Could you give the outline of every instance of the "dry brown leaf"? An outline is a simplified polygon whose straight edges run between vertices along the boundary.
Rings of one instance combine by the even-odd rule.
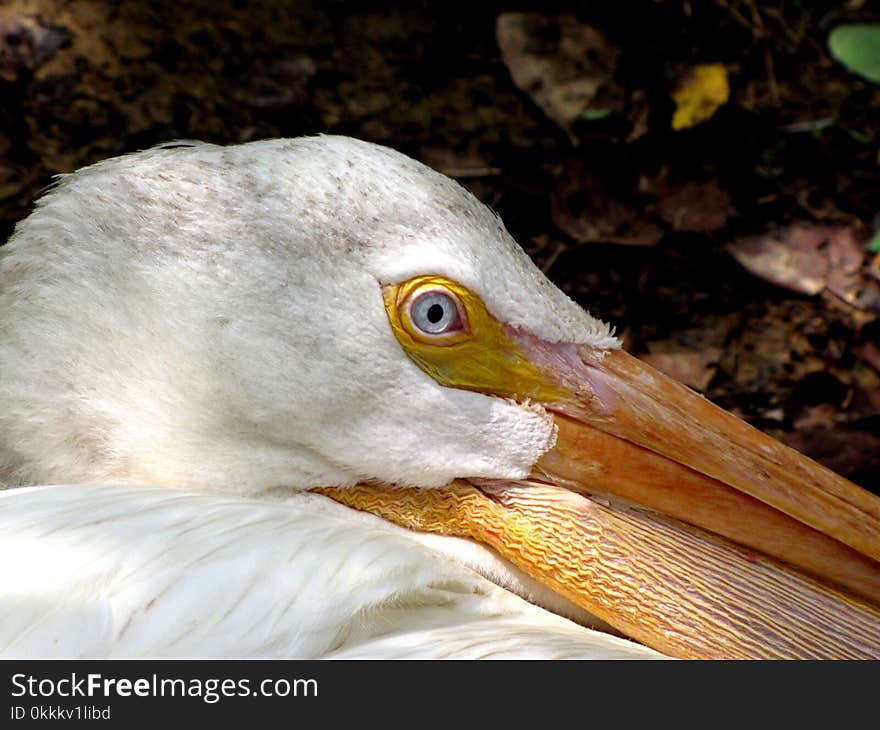
[[[571,14],[553,15],[512,12],[499,14],[496,23],[496,36],[502,59],[517,87],[525,91],[544,112],[574,139],[572,128],[575,121],[587,110],[620,110],[624,92],[612,81],[620,52],[605,36],[593,27],[580,23]]]
[[[659,214],[676,232],[709,232],[721,229],[726,225],[730,206],[730,195],[714,180],[701,182],[691,181],[671,183],[662,176],[652,179],[643,178],[639,187],[656,198],[656,209]]]
[[[853,307],[880,311],[880,283],[868,275],[869,254],[852,226],[829,227],[802,223],[794,225],[775,233],[747,238],[731,244],[728,249],[741,265],[756,276],[776,285],[811,296],[827,290]]]
[[[705,391],[715,374],[722,354],[721,348],[710,347],[704,349],[691,351],[687,350],[675,352],[654,352],[638,355],[640,359],[658,370],[698,391]]]
[[[875,375],[874,382],[865,385],[861,383],[870,379],[863,376],[856,379],[853,389],[853,394],[849,409],[853,420],[872,418],[880,417],[880,378],[876,377],[876,373],[871,373]],[[878,461],[880,461],[880,452],[878,452]]]
[[[867,271],[868,275],[877,280],[880,281],[880,251],[871,257],[867,267]]]
[[[0,79],[9,82],[16,82],[21,75],[31,73],[40,66],[60,48],[69,41],[70,35],[66,28],[48,23],[40,17],[20,16],[16,17],[0,17]]]
[[[822,403],[818,405],[805,407],[793,420],[793,428],[797,431],[806,431],[818,429],[830,429],[835,428],[838,422],[839,411],[835,406],[829,403]]]
[[[877,468],[877,456],[880,452],[880,434],[872,433],[865,431],[834,429],[819,426],[781,435],[781,440],[788,445],[827,466],[833,470],[844,475],[849,475]]]
[[[624,195],[616,192],[606,192],[602,176],[577,162],[568,166],[561,176],[551,200],[551,213],[555,225],[578,243],[607,242],[628,245],[652,246],[658,243],[663,234],[662,228],[644,211],[645,206],[626,201]]]
[[[769,282],[800,293],[816,295],[826,287],[828,272],[828,261],[819,248],[827,241],[828,231],[823,227],[804,225],[795,225],[776,234],[768,234],[737,241],[728,247],[735,259],[751,273]]]
[[[878,372],[880,372],[880,347],[872,342],[868,342],[857,348],[856,352],[860,358],[869,364]]]

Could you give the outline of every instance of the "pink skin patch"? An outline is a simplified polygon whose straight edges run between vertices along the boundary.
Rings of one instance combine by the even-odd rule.
[[[576,417],[587,412],[593,417],[612,414],[617,404],[617,399],[611,377],[595,366],[607,355],[608,350],[598,350],[581,345],[566,342],[550,343],[527,332],[510,326],[505,326],[506,333],[520,348],[532,363],[540,367],[559,384],[571,391],[572,397],[570,402],[547,404],[550,409]]]

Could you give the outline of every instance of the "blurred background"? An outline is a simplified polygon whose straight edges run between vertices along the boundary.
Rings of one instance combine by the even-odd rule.
[[[0,0],[0,243],[54,176],[105,158],[182,137],[226,144],[322,132],[349,135],[392,146],[455,178],[502,215],[509,229],[549,277],[594,314],[612,322],[630,350],[763,429],[870,489],[880,492],[880,36],[880,9],[867,2],[720,0],[619,0],[615,2],[414,2],[410,3],[200,0]]]

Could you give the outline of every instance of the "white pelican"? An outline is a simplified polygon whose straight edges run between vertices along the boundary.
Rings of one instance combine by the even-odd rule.
[[[9,656],[488,656],[880,657],[880,500],[771,439],[621,351],[611,331],[549,283],[510,237],[498,218],[452,181],[391,150],[339,136],[222,146],[182,142],[102,162],[60,179],[0,252],[0,476],[7,489],[0,497],[0,653]],[[597,618],[652,648],[583,627]]]

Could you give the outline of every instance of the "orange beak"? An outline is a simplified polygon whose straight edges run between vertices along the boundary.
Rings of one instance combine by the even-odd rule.
[[[557,445],[537,463],[534,475],[585,493],[612,495],[694,525],[799,568],[812,575],[880,603],[880,499],[752,427],[677,382],[622,351],[610,351],[592,365],[585,359],[583,381],[592,383],[589,399],[559,406]]]

